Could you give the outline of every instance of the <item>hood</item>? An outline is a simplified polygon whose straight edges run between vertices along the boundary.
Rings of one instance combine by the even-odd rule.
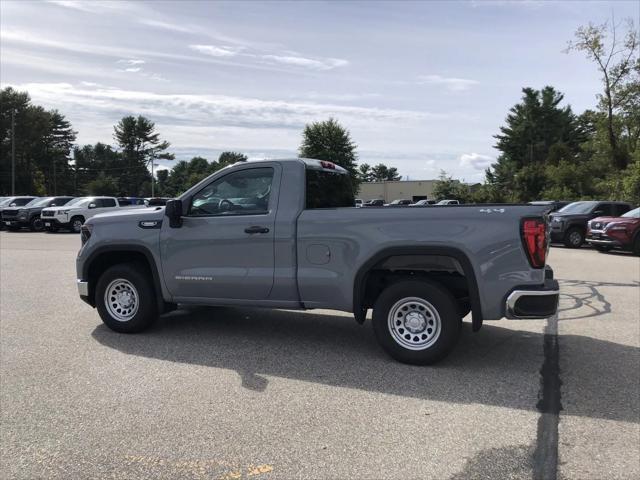
[[[156,206],[158,207],[122,209],[118,209],[108,212],[97,214],[87,221],[91,223],[101,223],[106,222],[111,223],[116,222],[119,220],[127,221],[138,220],[163,220],[165,207]]]
[[[554,212],[550,214],[551,219],[557,217],[561,218],[565,218],[586,219],[590,218],[590,214],[588,213],[584,214],[570,213]]]
[[[82,208],[85,208],[78,206],[73,205],[71,206],[62,206],[48,207],[42,208],[42,212],[43,211],[51,211],[70,210],[74,210]],[[36,208],[40,208],[42,207],[33,207]]]

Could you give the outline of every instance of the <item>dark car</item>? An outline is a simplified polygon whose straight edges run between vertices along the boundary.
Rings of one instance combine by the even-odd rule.
[[[589,222],[586,241],[600,251],[608,251],[614,248],[618,248],[631,251],[636,255],[640,255],[640,207],[626,213],[619,217],[599,217],[595,218]]]
[[[394,200],[385,206],[406,206],[411,204],[412,202],[411,200],[407,199],[398,199]]]
[[[5,197],[0,203],[0,220],[2,219],[2,214],[5,209],[12,210],[16,207],[22,207],[39,197],[31,196],[13,196],[11,197]],[[5,225],[3,221],[0,221],[0,225],[0,229],[4,229]]]
[[[631,204],[625,202],[609,201],[577,201],[569,204],[550,215],[549,229],[551,242],[560,242],[570,248],[579,248],[584,242],[586,237],[588,222],[594,218],[603,216],[614,217],[620,216],[632,209]]]
[[[44,225],[41,219],[41,212],[43,208],[64,205],[75,197],[67,196],[61,196],[59,197],[54,197],[36,198],[22,207],[6,208],[2,210],[2,221],[8,230],[17,230],[23,227],[29,227],[31,231],[43,231]]]
[[[531,205],[546,206],[550,206],[550,212],[554,212],[559,210],[572,202],[566,201],[542,200],[544,201],[535,201],[527,202]]]
[[[384,200],[380,199],[374,199],[363,203],[362,207],[375,207],[384,206]]]
[[[130,206],[146,206],[146,202],[144,198],[130,197],[118,197],[117,199],[119,204],[121,207]]]
[[[160,206],[165,206],[168,200],[170,200],[173,198],[165,197],[154,197],[152,198],[148,198],[147,200],[147,204],[149,207]]]

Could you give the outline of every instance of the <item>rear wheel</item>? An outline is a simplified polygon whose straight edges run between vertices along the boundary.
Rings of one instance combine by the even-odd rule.
[[[455,345],[460,334],[461,320],[459,308],[454,298],[448,291],[436,284],[428,281],[412,281],[397,282],[383,291],[374,305],[373,314],[373,327],[378,342],[389,355],[400,362],[418,365],[432,364],[445,357]]]
[[[144,330],[154,323],[158,315],[156,296],[147,271],[141,264],[119,264],[111,267],[102,274],[97,283],[95,291],[95,303],[101,318],[108,327],[115,331],[123,333],[136,333]]]
[[[574,227],[574,228],[569,229],[566,233],[564,237],[564,243],[566,247],[571,248],[577,248],[581,247],[584,242],[584,234],[582,230],[578,228]]]

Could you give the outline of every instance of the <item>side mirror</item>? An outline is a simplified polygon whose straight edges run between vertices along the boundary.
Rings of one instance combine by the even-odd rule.
[[[93,209],[97,207],[98,206],[94,203],[90,203],[88,206],[89,209]]]
[[[177,199],[173,199],[167,201],[165,208],[165,214],[169,219],[169,224],[171,228],[180,228],[182,225],[182,220],[183,210],[182,201]]]
[[[593,212],[593,214],[595,217],[603,215],[603,210],[597,210]]]

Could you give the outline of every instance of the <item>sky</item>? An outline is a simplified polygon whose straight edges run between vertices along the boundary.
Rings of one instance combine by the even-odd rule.
[[[100,142],[113,144],[113,125],[125,115],[144,115],[152,120],[179,160],[199,155],[214,161],[222,150],[242,151],[252,159],[296,156],[305,124],[333,117],[349,130],[357,148],[360,163],[395,165],[404,179],[435,179],[441,170],[468,182],[482,181],[485,168],[497,157],[494,137],[511,107],[520,99],[522,87],[553,86],[565,94],[565,101],[578,113],[595,106],[601,83],[596,69],[579,53],[562,52],[579,25],[631,18],[639,25],[640,1],[581,1],[560,2],[491,0],[400,2],[217,2],[209,1],[151,2],[51,0],[38,2],[1,0],[0,7],[0,85],[28,91],[34,103],[60,111],[73,123],[79,145]]]

